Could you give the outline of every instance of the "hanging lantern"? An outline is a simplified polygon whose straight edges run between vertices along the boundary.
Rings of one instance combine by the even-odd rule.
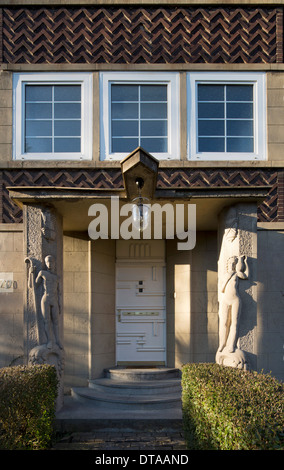
[[[132,200],[133,205],[132,210],[133,224],[136,229],[140,232],[144,231],[148,227],[151,215],[151,212],[149,204],[149,199],[141,196],[141,191],[144,185],[144,180],[141,178],[137,178],[135,182],[138,190],[138,196]]]

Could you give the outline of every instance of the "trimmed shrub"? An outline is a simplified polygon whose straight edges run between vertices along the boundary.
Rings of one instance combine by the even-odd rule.
[[[0,369],[0,449],[12,450],[21,449],[34,450],[41,449],[45,449],[50,446],[53,432],[53,423],[55,415],[57,391],[58,384],[56,371],[54,366],[44,365],[34,366],[22,366],[8,367]]]
[[[213,364],[185,364],[182,369],[182,403],[185,438],[189,449],[206,450],[284,450],[284,409],[283,392],[284,386],[269,374],[263,374],[255,372],[249,372],[212,363]]]

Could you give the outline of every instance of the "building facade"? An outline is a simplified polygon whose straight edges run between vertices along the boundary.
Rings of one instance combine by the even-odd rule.
[[[121,5],[111,2],[31,2],[14,0],[13,5],[2,0],[0,11],[0,176],[1,180],[0,241],[1,282],[0,291],[0,366],[31,362],[51,362],[57,365],[66,391],[75,386],[85,386],[88,380],[102,375],[105,368],[117,365],[159,365],[178,368],[186,362],[211,362],[268,372],[283,380],[284,246],[284,107],[283,6],[269,2],[228,2],[225,6],[212,0],[210,4],[126,1]],[[159,234],[152,223],[150,231],[127,237],[121,229],[127,222],[126,206],[139,196],[139,192],[166,215],[175,216],[172,226],[162,217]]]

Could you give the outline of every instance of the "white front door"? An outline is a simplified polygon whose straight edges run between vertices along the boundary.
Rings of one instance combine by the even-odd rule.
[[[166,335],[165,282],[165,267],[163,263],[149,261],[145,262],[131,260],[131,262],[117,263],[116,270],[116,357],[117,365],[136,364],[154,364],[165,365],[166,357]]]

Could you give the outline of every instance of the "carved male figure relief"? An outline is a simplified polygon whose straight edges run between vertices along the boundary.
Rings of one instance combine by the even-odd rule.
[[[239,280],[248,278],[248,268],[246,256],[234,256],[229,258],[227,266],[227,272],[222,283],[221,288],[219,311],[219,346],[218,351],[221,352],[226,347],[227,352],[234,352],[236,347],[239,320],[241,311],[241,301],[238,290]]]
[[[43,294],[41,300],[41,309],[45,327],[45,331],[47,336],[47,347],[52,348],[52,341],[53,335],[58,346],[62,349],[62,346],[59,337],[59,316],[60,312],[59,301],[59,287],[58,276],[54,273],[55,265],[55,259],[49,254],[45,259],[45,264],[47,269],[44,269],[39,272],[35,280],[35,285],[37,286],[42,283],[43,287]]]

